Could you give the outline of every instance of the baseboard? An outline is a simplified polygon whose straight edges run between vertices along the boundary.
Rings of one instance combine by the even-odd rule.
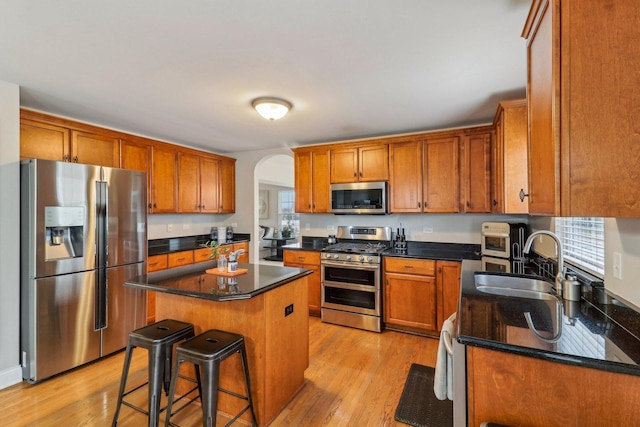
[[[22,374],[22,369],[20,365],[15,365],[17,366],[1,371],[0,372],[0,390],[19,383],[23,381]]]

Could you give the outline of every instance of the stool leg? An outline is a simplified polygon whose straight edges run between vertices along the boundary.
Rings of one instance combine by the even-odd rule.
[[[161,346],[152,346],[148,351],[148,368],[149,382],[148,397],[149,427],[156,427],[158,426],[162,389],[164,381],[164,366],[166,353]]]
[[[165,394],[168,394],[169,389],[170,385],[171,375],[172,360],[173,350],[173,346],[170,345],[165,348],[166,350],[164,368],[164,388]]]
[[[133,351],[135,347],[130,344],[128,344],[126,348],[123,368],[120,385],[116,408],[116,409],[112,423],[113,427],[117,426],[117,422],[122,403],[123,396],[125,392],[125,389]]]
[[[201,379],[201,397],[203,416],[203,427],[216,427],[217,408],[219,377],[219,361],[212,361],[204,364]]]
[[[250,378],[246,353],[246,349],[244,343],[243,344],[240,349],[240,352],[245,380],[246,390],[250,412],[251,412],[253,426],[257,426],[257,422],[256,417],[254,411],[253,402],[251,393]]]
[[[166,410],[165,427],[169,427],[171,425],[170,420],[172,413],[173,401],[175,393],[178,380],[179,371],[182,360],[177,356],[172,370],[170,386],[168,394],[168,401]]]

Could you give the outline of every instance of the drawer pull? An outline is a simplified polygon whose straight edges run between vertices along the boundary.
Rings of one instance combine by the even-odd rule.
[[[154,266],[158,265],[158,262],[152,262],[154,263],[150,263],[150,266],[154,267]]]
[[[411,265],[406,265],[405,264],[404,268],[410,269],[414,267]]]

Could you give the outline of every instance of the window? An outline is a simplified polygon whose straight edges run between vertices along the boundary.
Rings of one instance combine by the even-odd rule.
[[[565,260],[594,274],[600,277],[604,277],[604,219],[592,217],[574,217],[570,218],[555,218],[555,231],[563,245],[563,254]]]
[[[293,228],[292,236],[298,236],[300,228],[299,223],[299,214],[295,213],[295,191],[291,190],[278,191],[278,205],[279,227],[282,232],[284,227],[288,225]]]

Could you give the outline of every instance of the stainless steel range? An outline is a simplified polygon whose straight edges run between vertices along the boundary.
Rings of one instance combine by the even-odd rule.
[[[322,291],[321,314],[322,321],[347,326],[378,332],[382,330],[381,253],[389,248],[391,239],[391,227],[363,227],[339,226],[336,235],[337,243],[326,247],[321,253],[321,283]]]

